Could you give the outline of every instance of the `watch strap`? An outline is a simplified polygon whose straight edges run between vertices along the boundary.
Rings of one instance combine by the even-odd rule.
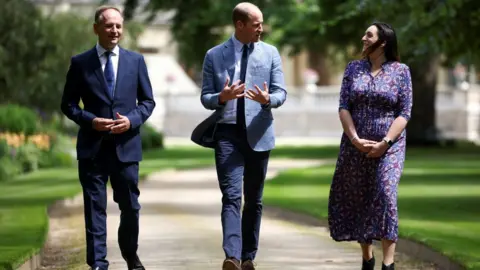
[[[386,137],[382,139],[383,141],[387,143],[388,146],[392,146],[393,145],[393,141],[390,139]]]

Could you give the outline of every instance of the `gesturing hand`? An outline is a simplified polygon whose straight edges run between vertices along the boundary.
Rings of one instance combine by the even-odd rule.
[[[114,120],[111,119],[101,118],[98,117],[93,119],[93,123],[92,124],[94,129],[98,131],[107,131],[111,129],[114,125],[115,124]]]
[[[117,119],[115,121],[115,127],[114,125],[111,129],[111,133],[114,134],[119,134],[124,132],[130,129],[130,121],[126,116],[120,115],[117,111],[116,115]]]
[[[239,84],[240,80],[237,81],[230,86],[228,85],[230,81],[229,77],[227,77],[223,90],[220,92],[219,97],[220,103],[225,103],[226,101],[242,97],[245,95],[244,91],[245,87],[245,83]]]
[[[250,99],[258,102],[261,104],[267,104],[270,100],[269,96],[269,92],[266,81],[265,83],[264,81],[264,90],[262,90],[256,85],[255,84],[256,91],[249,89],[246,94],[246,97]]]

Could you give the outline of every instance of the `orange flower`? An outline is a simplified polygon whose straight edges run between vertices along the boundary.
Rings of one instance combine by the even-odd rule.
[[[30,142],[34,144],[40,149],[47,150],[50,148],[51,142],[50,137],[46,134],[39,134],[33,135],[28,137],[28,140],[24,134],[6,133],[0,133],[0,139],[5,139],[5,140],[10,147],[18,148],[19,147],[23,145],[27,142]]]

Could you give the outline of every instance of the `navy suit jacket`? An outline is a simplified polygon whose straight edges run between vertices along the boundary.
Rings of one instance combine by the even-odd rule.
[[[115,93],[113,97],[109,94],[96,48],[95,47],[83,53],[72,57],[67,76],[61,103],[61,110],[66,116],[80,126],[77,141],[77,159],[89,159],[95,157],[105,136],[112,136],[115,142],[117,155],[121,162],[137,162],[142,160],[142,150],[140,132],[140,127],[150,116],[155,106],[150,80],[143,56],[137,53],[120,48]],[[131,126],[129,130],[121,134],[114,134],[110,135],[108,131],[101,132],[94,130],[92,124],[95,117],[114,119],[117,112],[127,117],[130,121]],[[78,105],[81,98],[84,107],[82,108]]]

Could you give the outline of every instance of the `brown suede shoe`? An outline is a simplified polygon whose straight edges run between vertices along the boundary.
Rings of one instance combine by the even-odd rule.
[[[255,266],[253,262],[254,261],[248,260],[244,261],[243,260],[241,267],[242,270],[255,270]]]
[[[223,263],[222,270],[241,270],[240,265],[240,261],[234,258],[226,258]]]

